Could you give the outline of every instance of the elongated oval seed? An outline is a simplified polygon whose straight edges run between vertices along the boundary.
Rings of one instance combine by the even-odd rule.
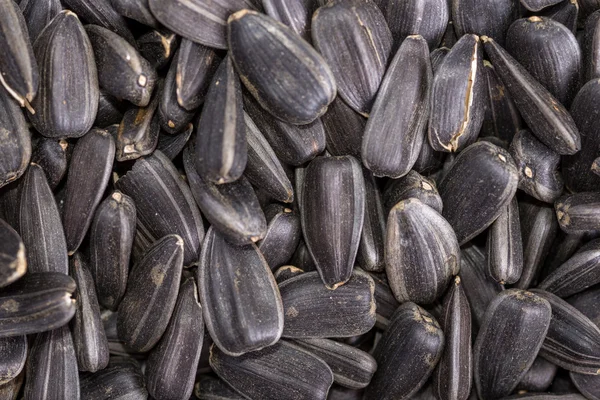
[[[246,126],[244,119],[242,95],[239,79],[233,68],[231,57],[226,57],[221,63],[214,76],[209,88],[198,126],[196,137],[196,165],[198,172],[204,179],[219,184],[228,183],[238,180],[246,168],[247,156]]]
[[[518,180],[518,173],[510,154],[506,151],[488,142],[476,142],[460,153],[452,165],[450,170],[439,184],[439,192],[444,205],[442,214],[455,230],[459,244],[464,244],[488,227],[497,217],[501,212],[504,206],[513,198],[517,188]]]
[[[0,218],[0,288],[9,285],[23,276],[27,270],[27,261],[24,244],[18,233],[5,221]]]
[[[127,286],[130,256],[135,232],[136,212],[135,204],[131,198],[118,191],[114,191],[111,195],[100,204],[95,214],[94,220],[90,229],[90,242],[89,246],[90,258],[90,269],[94,280],[99,303],[104,307],[112,310],[116,310],[124,294]]]
[[[307,42],[286,26],[269,17],[250,10],[242,10],[230,16],[228,22],[228,37],[230,53],[243,83],[261,105],[274,116],[289,123],[301,125],[312,122],[324,113],[336,94],[336,83],[331,70],[325,61]]]
[[[278,0],[262,0],[262,4],[266,14],[288,26],[304,39],[309,42],[311,41],[311,18],[315,10],[318,6],[317,2],[310,0],[292,0],[283,2]]]
[[[351,155],[360,160],[361,158],[361,146],[367,119],[355,111],[337,96],[329,106],[327,111],[321,118],[325,130],[327,151],[335,156]]]
[[[396,180],[390,180],[386,186],[383,194],[383,198],[386,214],[399,202],[411,198],[417,198],[422,202],[435,210],[440,214],[443,208],[442,201],[438,192],[434,181],[423,176],[412,169],[408,174],[401,178]]]
[[[182,269],[184,253],[184,241],[177,235],[167,235],[153,244],[144,257],[133,268],[130,275],[126,292],[119,306],[117,325],[118,337],[131,349],[140,352],[148,351],[154,347],[165,331],[176,303]]]
[[[27,28],[31,43],[34,43],[39,34],[62,9],[63,9],[60,0],[24,0],[18,3],[27,24]]]
[[[375,301],[374,297],[375,285],[372,278],[363,271],[355,270],[350,280],[344,285],[332,291],[323,285],[316,271],[305,273],[284,281],[279,286],[284,308],[285,318],[283,337],[294,338],[316,338],[349,337],[359,335],[367,332],[375,325]]]
[[[116,12],[123,16],[134,20],[151,27],[156,27],[160,25],[151,12],[148,4],[148,0],[111,0],[110,2]]]
[[[241,247],[234,246],[226,242],[223,236],[214,229],[209,228],[204,242],[198,270],[198,282],[204,317],[208,331],[219,349],[228,355],[237,356],[273,345],[278,341],[282,334],[284,320],[282,300],[277,289],[277,285],[266,261],[258,249],[254,244]]]
[[[109,393],[116,398],[124,398],[132,400],[144,400],[148,398],[148,394],[144,382],[144,377],[137,361],[132,358],[122,358],[112,357],[108,367],[93,374],[82,374],[80,378],[80,383],[81,399],[99,399]]]
[[[73,12],[67,10],[59,13],[41,33],[35,42],[34,47],[36,58],[40,67],[40,82],[38,92],[31,104],[35,112],[29,114],[30,120],[37,131],[48,137],[57,138],[75,138],[83,136],[91,129],[97,113],[99,93],[98,79],[92,45],[81,22]]]
[[[386,271],[390,286],[396,298],[400,302],[412,301],[422,304],[430,304],[442,295],[445,291],[451,278],[459,272],[460,264],[460,249],[455,235],[449,223],[437,212],[417,199],[413,198],[399,202],[390,212],[387,223],[386,245],[385,249]]]
[[[551,322],[552,310],[548,301],[530,292],[517,289],[511,289],[502,292],[491,302],[486,312],[474,345],[474,375],[476,387],[480,398],[491,399],[497,399],[508,395],[512,392],[534,361],[537,354],[543,343]]]
[[[570,234],[588,231],[597,230],[600,228],[600,193],[592,192],[586,192],[584,193],[578,193],[570,195],[566,195],[558,199],[555,204],[556,215],[561,229],[565,232]]]
[[[16,378],[21,372],[25,366],[27,356],[28,344],[26,335],[20,336],[8,337],[0,338],[0,355],[2,359],[2,363],[0,363],[0,386],[1,386]]]
[[[0,130],[2,133],[2,140],[0,143],[0,187],[4,186],[9,183],[16,180],[22,176],[29,163],[32,153],[30,135],[26,120],[14,99],[9,97],[9,93],[2,88],[0,91],[0,107],[3,111],[0,115]]]
[[[1,0],[0,5],[0,47],[4,49],[4,54],[0,61],[0,82],[13,98],[17,100],[21,107],[29,106],[36,95],[39,83],[38,66],[27,31],[26,23],[17,3],[11,0]]]
[[[483,53],[479,36],[470,34],[464,36],[457,42],[444,59],[435,75],[431,91],[430,119],[428,130],[429,142],[435,151],[458,152],[475,141],[483,123],[485,107],[483,102],[485,86],[483,68]]]
[[[470,33],[480,35],[486,35],[497,41],[502,45],[504,44],[506,33],[513,20],[518,16],[518,4],[510,0],[481,1],[473,0],[452,0],[452,18],[458,37]]]
[[[239,357],[233,357],[226,354],[213,345],[210,351],[210,365],[217,375],[231,386],[245,398],[251,398],[269,400],[279,400],[283,398],[293,398],[299,400],[306,400],[325,399],[333,381],[332,371],[322,359],[295,345],[282,340],[275,344],[262,350],[245,354]]]
[[[427,42],[420,36],[407,36],[393,59],[381,83],[378,93],[365,129],[362,145],[362,162],[377,176],[385,176],[396,178],[406,175],[412,168],[421,150],[429,116],[429,93],[433,79]]]
[[[487,240],[487,267],[489,275],[495,280],[502,284],[511,284],[517,282],[521,275],[523,268],[523,247],[519,215],[518,203],[515,196],[505,207],[503,211],[490,227]]]
[[[385,262],[384,257],[386,222],[386,213],[383,206],[380,192],[377,186],[377,182],[372,174],[363,168],[364,183],[365,189],[365,209],[363,226],[356,260],[357,264],[366,271],[383,271]]]
[[[393,315],[390,324],[384,333],[376,348],[374,355],[378,365],[378,369],[366,391],[365,400],[377,400],[408,399],[422,387],[433,371],[441,356],[444,344],[444,335],[437,321],[426,311],[414,303],[408,302],[400,306]],[[403,368],[397,368],[400,364]]]
[[[300,239],[302,235],[300,218],[298,214],[287,208],[273,204],[266,209],[267,213],[275,214],[270,218],[264,239],[258,242],[258,246],[272,272],[289,261],[298,245]]]
[[[484,44],[485,51],[496,71],[506,86],[527,125],[531,128],[537,138],[555,152],[562,155],[574,154],[581,149],[581,139],[572,117],[556,98],[529,74],[525,68],[521,65],[493,40],[483,35],[482,40]]]
[[[111,135],[105,130],[93,129],[81,139],[77,143],[74,148],[66,184],[66,196],[63,214],[63,222],[68,251],[71,255],[78,249],[92,221],[96,209],[101,200],[109,180],[115,156],[115,142]]]
[[[123,117],[119,124],[116,139],[116,160],[120,162],[137,159],[139,157],[151,154],[157,146],[160,130],[159,117],[157,111],[160,99],[159,94],[160,89],[157,89],[154,93],[150,102],[146,107],[132,107],[124,113]]]
[[[600,391],[600,377],[597,375],[592,375],[580,374],[572,372],[571,371],[570,376],[571,380],[577,388],[587,399],[598,400]]]
[[[307,168],[304,184],[301,214],[304,239],[314,260],[323,281],[328,288],[334,289],[343,284],[350,278],[354,264],[360,241],[360,236],[364,219],[364,204],[365,194],[364,181],[361,168],[357,160],[350,156],[341,157],[319,157],[312,161]]]
[[[312,36],[315,47],[323,56],[332,69],[339,91],[340,97],[356,111],[366,116],[369,114],[385,72],[393,45],[393,38],[383,15],[373,1],[349,0],[334,0],[321,7],[313,14],[312,23]]]
[[[146,375],[148,391],[153,398],[173,398],[188,399],[193,391],[196,372],[202,349],[204,333],[204,324],[202,316],[202,308],[198,299],[197,288],[193,279],[188,279],[180,286],[177,302],[167,329],[163,335],[161,340],[151,352],[146,365]]]
[[[214,49],[205,46],[184,38],[182,40],[176,60],[176,94],[179,105],[184,108],[191,111],[197,109],[204,101],[209,88],[210,83],[218,67],[221,63],[221,58]]]
[[[68,159],[70,150],[69,143],[65,140],[58,141],[53,139],[48,139],[44,138],[39,141],[35,147],[31,159],[32,162],[41,166],[47,177],[49,186],[53,189],[55,189],[67,173],[68,165]]]
[[[147,60],[154,69],[159,70],[167,67],[170,61],[174,56],[178,47],[179,38],[176,34],[169,30],[164,28],[159,28],[148,32],[139,37],[133,47],[139,48],[140,55]]]
[[[46,180],[44,172],[41,167],[31,163],[21,182],[18,220],[19,232],[27,251],[28,271],[33,272],[60,272],[64,274],[68,274],[68,264],[67,247],[61,219],[54,197]]]

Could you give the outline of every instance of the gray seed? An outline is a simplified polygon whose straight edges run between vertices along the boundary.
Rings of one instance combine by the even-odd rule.
[[[577,388],[587,399],[596,400],[600,399],[599,395],[600,391],[600,377],[596,375],[588,375],[571,372],[570,375],[571,380]]]

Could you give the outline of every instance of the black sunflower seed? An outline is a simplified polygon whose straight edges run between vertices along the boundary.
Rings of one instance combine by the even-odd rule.
[[[68,159],[71,155],[67,153],[70,151],[69,144],[66,140],[59,140],[44,138],[39,140],[34,149],[31,158],[32,162],[39,165],[44,171],[48,179],[48,183],[52,190],[56,188],[66,174],[68,165]]]
[[[288,26],[304,39],[309,42],[311,41],[311,17],[318,6],[317,2],[310,0],[293,0],[284,2],[277,0],[263,0],[262,5],[266,14]]]
[[[151,12],[148,4],[148,0],[110,0],[110,2],[116,12],[123,16],[134,20],[151,27],[158,27],[159,23],[158,22]]]
[[[470,33],[481,35],[487,35],[502,44],[504,44],[506,33],[510,25],[518,15],[518,3],[510,0],[490,1],[464,0],[452,0],[452,18],[458,37]]]
[[[580,374],[572,372],[571,371],[570,376],[571,380],[577,388],[586,398],[595,400],[598,399],[598,393],[600,393],[600,377],[597,375],[592,375]]]
[[[542,357],[538,356],[527,372],[518,384],[516,389],[520,391],[523,390],[530,392],[543,392],[547,391],[555,377],[558,367],[554,364],[548,361]]]
[[[82,374],[80,378],[81,400],[91,400],[105,398],[108,392],[114,399],[124,398],[134,400],[146,400],[148,396],[144,381],[144,377],[138,362],[129,357],[112,357],[107,368],[92,374]]]
[[[41,32],[60,11],[62,11],[62,6],[60,0],[23,0],[18,3],[27,24],[27,28],[31,43],[34,43]]]
[[[438,192],[434,181],[425,177],[414,171],[410,171],[407,175],[399,179],[389,181],[383,193],[383,199],[386,215],[398,202],[412,198],[417,198],[423,203],[429,206],[441,214],[443,206],[442,201]]]
[[[274,271],[279,267],[286,264],[292,256],[297,246],[302,235],[300,216],[290,209],[275,204],[267,208],[267,214],[271,211],[273,215],[268,215],[269,220],[265,237],[260,241],[257,244],[271,270]]]
[[[4,337],[0,339],[0,355],[2,358],[2,363],[0,363],[0,387],[5,384],[16,378],[24,368],[26,363],[28,346],[27,338],[24,334],[23,336]]]
[[[511,284],[517,282],[521,275],[523,268],[523,247],[520,224],[518,203],[515,196],[505,207],[501,213],[491,226],[488,232],[487,243],[487,266],[489,275],[495,280],[502,284]]]
[[[187,39],[183,39],[181,43],[177,58],[173,61],[177,64],[176,75],[176,94],[179,105],[184,108],[191,111],[197,109],[204,101],[208,91],[210,83],[216,71],[222,60],[218,53],[213,49]]]
[[[135,46],[135,40],[131,32],[128,27],[126,20],[116,12],[110,0],[64,0],[63,3],[65,7],[73,11],[84,20],[91,24],[98,25],[111,31],[117,34],[131,44]]]
[[[0,250],[0,288],[8,285],[22,277],[25,273],[27,269],[27,261],[25,251],[25,247],[18,233],[4,220],[0,219]]]
[[[274,272],[274,276],[277,283],[278,284],[288,279],[290,279],[305,272],[302,269],[289,265],[286,266],[283,266],[279,268]]]
[[[159,135],[157,144],[156,149],[161,151],[164,155],[172,161],[182,152],[194,131],[194,125],[190,123],[183,131],[177,134],[173,135],[162,132]]]
[[[238,393],[230,386],[222,380],[211,375],[201,375],[194,388],[194,395],[200,400],[242,400],[245,398]]]
[[[553,5],[558,3],[562,0],[520,0],[521,5],[527,9],[527,10],[536,12]]]
[[[175,33],[163,28],[162,29],[152,30],[139,37],[136,42],[141,56],[145,59],[157,70],[165,68],[174,57],[179,44],[179,38]]]
[[[361,150],[363,137],[367,119],[352,109],[340,98],[336,97],[329,106],[327,111],[321,118],[325,130],[327,151],[336,156],[351,155],[360,160],[361,158]]]
[[[195,113],[184,108],[178,103],[176,79],[178,64],[177,62],[172,62],[165,79],[160,96],[158,111],[159,118],[162,130],[171,134],[175,134],[183,130],[194,117]]]
[[[383,271],[384,267],[384,255],[386,224],[386,214],[382,202],[381,194],[377,186],[377,182],[370,171],[363,169],[365,191],[365,206],[364,219],[358,251],[356,259],[357,264],[366,271]]]
[[[160,129],[157,110],[159,102],[159,93],[155,93],[150,102],[146,107],[132,107],[125,112],[118,128],[116,140],[116,159],[121,162],[136,159],[142,156],[151,154],[157,146]]]
[[[119,124],[122,119],[125,108],[123,102],[111,95],[101,90],[99,97],[98,109],[94,123],[94,125],[100,128],[105,128],[114,124]]]
[[[561,229],[565,232],[569,234],[595,230],[600,229],[600,197],[600,193],[592,192],[585,192],[570,195],[566,195],[558,199],[555,204],[556,215]]]
[[[0,142],[0,187],[4,186],[9,183],[16,180],[22,176],[29,163],[32,153],[32,149],[30,135],[26,120],[23,115],[16,102],[10,97],[8,92],[1,88],[0,91],[0,106],[4,111],[0,116],[0,130],[2,133],[2,139]]]

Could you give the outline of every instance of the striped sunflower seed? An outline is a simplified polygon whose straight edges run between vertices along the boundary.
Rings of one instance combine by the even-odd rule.
[[[128,27],[126,20],[116,12],[110,0],[64,0],[63,3],[65,7],[73,11],[84,20],[91,24],[100,26],[113,32],[123,38],[132,45],[135,45],[135,40],[131,32]]]
[[[2,361],[0,364],[0,387],[14,379],[21,373],[25,366],[27,358],[28,343],[26,335],[20,336],[6,337],[0,338],[0,354]]]
[[[509,0],[484,1],[470,0],[452,0],[452,20],[454,24],[456,32],[459,37],[465,34],[470,33],[489,36],[503,45],[506,37],[506,33],[512,22],[518,17],[519,9],[517,2]]]
[[[60,0],[23,0],[18,3],[26,22],[30,40],[32,44],[42,31],[58,13],[59,13],[63,10]]]
[[[2,88],[0,91],[0,106],[4,111],[0,116],[0,132],[2,132],[2,141],[0,141],[0,187],[4,186],[16,180],[22,176],[29,164],[32,153],[30,134],[26,121],[16,102],[10,97],[9,93]]]
[[[159,134],[158,141],[156,149],[161,151],[164,155],[172,161],[182,152],[192,135],[195,130],[194,125],[190,123],[183,131],[177,134],[173,135],[168,134],[163,131]]]
[[[165,68],[174,57],[179,44],[179,37],[174,33],[164,28],[159,28],[161,29],[152,30],[144,34],[138,38],[136,43],[139,50],[140,55],[149,62],[152,67],[157,70]]]
[[[276,0],[262,0],[262,5],[266,14],[288,26],[309,43],[311,40],[311,18],[315,10],[318,6],[317,2],[310,0],[294,0],[283,2]]]
[[[334,156],[339,156],[350,155],[360,160],[362,143],[367,119],[355,111],[337,96],[329,106],[327,111],[321,118],[325,130],[327,151]]]
[[[597,210],[600,210],[600,193],[592,192],[585,192],[570,195],[566,195],[558,199],[555,204],[556,215],[561,229],[565,232],[569,234],[595,230],[600,229],[600,215]]]
[[[181,42],[180,48],[175,61],[177,65],[176,70],[176,94],[179,105],[187,110],[192,111],[198,108],[204,101],[213,77],[222,60],[219,54],[213,49],[208,47],[184,38]]]
[[[153,15],[149,7],[148,0],[109,0],[112,6],[116,12],[123,16],[134,20],[150,27],[158,27],[159,23]]]
[[[48,183],[51,189],[55,189],[65,176],[68,168],[68,160],[70,157],[72,148],[66,140],[58,140],[43,138],[36,144],[31,157],[32,162],[42,167],[48,179]]]
[[[109,393],[114,399],[145,400],[149,397],[144,381],[144,376],[137,361],[129,357],[117,358],[119,357],[111,357],[108,367],[93,374],[82,374],[80,377],[80,384],[81,400],[88,400],[101,399]]]
[[[493,279],[502,284],[512,284],[518,281],[523,270],[523,247],[520,224],[518,203],[515,195],[498,217],[489,228],[486,247],[487,251],[487,269],[489,274]]]
[[[363,226],[356,260],[357,264],[366,271],[378,271],[380,272],[384,270],[384,256],[386,224],[386,214],[382,202],[381,194],[377,186],[377,182],[371,172],[363,168],[363,172],[365,191],[365,208]]]
[[[300,218],[298,214],[290,209],[276,204],[273,204],[266,209],[266,216],[269,220],[265,237],[257,244],[272,272],[289,261],[298,245],[300,239],[302,235]]]
[[[415,198],[419,200],[424,204],[428,205],[441,214],[443,206],[441,198],[438,192],[434,181],[425,177],[414,171],[410,171],[406,176],[396,180],[390,180],[386,186],[383,195],[383,199],[386,215],[399,201],[407,200],[411,198]]]
[[[23,276],[27,270],[27,260],[25,252],[25,247],[21,238],[17,232],[4,220],[0,219],[0,288],[9,285]]]

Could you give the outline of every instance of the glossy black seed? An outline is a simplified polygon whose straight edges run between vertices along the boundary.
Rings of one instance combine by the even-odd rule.
[[[600,193],[592,192],[585,192],[570,195],[566,195],[558,199],[555,204],[556,215],[561,229],[568,234],[597,230],[600,228]]]
[[[99,96],[98,109],[94,123],[94,125],[101,128],[105,128],[114,124],[119,124],[122,119],[125,108],[124,103],[111,95],[101,90]]]
[[[278,205],[273,205],[275,215],[271,216],[267,216],[269,219],[266,233],[264,238],[260,241],[257,244],[267,263],[271,270],[274,271],[279,267],[286,264],[290,259],[297,246],[302,235],[300,216],[295,212],[290,209],[282,207]],[[269,213],[269,207],[266,211]]]
[[[156,27],[160,25],[151,12],[148,4],[148,0],[110,0],[111,4],[116,12],[123,16],[134,20],[151,27]]]
[[[27,262],[24,243],[18,233],[4,220],[0,219],[0,288],[10,284],[23,276],[27,270]]]
[[[151,154],[157,146],[160,128],[157,110],[160,100],[157,92],[155,93],[150,102],[146,107],[139,108],[134,106],[125,112],[118,128],[116,140],[116,159],[121,162],[136,159],[142,156]]]
[[[362,231],[356,260],[357,264],[366,271],[383,271],[384,267],[384,255],[386,224],[386,212],[384,209],[380,191],[377,186],[377,181],[369,171],[363,169],[365,192],[365,210]]]
[[[493,279],[502,284],[511,284],[517,282],[521,275],[523,268],[523,248],[519,215],[518,203],[515,196],[505,207],[499,216],[489,228],[487,242],[487,261],[488,273]]]
[[[35,146],[31,159],[32,162],[39,165],[44,171],[47,177],[50,188],[55,189],[66,174],[68,165],[69,150],[69,143],[64,140],[58,140],[44,138],[39,140]]]
[[[194,130],[194,125],[190,123],[183,131],[177,134],[173,135],[168,134],[164,132],[159,133],[158,141],[156,149],[161,151],[164,155],[172,161],[182,152],[191,137]]]
[[[361,158],[361,150],[363,137],[367,119],[352,109],[342,100],[336,97],[329,106],[327,111],[321,118],[324,127],[328,152],[335,156],[351,155],[360,160]]]
[[[452,18],[458,37],[469,33],[479,35],[486,35],[503,44],[508,29],[511,24],[518,15],[518,5],[515,1],[509,0],[495,0],[489,1],[467,0],[452,0]]]
[[[181,42],[180,48],[176,58],[173,62],[177,64],[176,71],[176,94],[179,105],[184,108],[191,111],[197,109],[204,101],[208,91],[210,83],[221,61],[220,55],[213,49],[184,38]]]
[[[111,31],[123,38],[132,45],[135,45],[135,40],[131,32],[128,27],[126,20],[116,12],[112,5],[110,0],[64,0],[63,3],[65,7],[74,11],[79,16],[90,24],[98,25]]]
[[[431,207],[441,214],[443,206],[442,201],[438,192],[434,181],[425,177],[415,171],[411,171],[406,175],[399,179],[389,181],[383,193],[383,199],[386,215],[398,202],[412,198],[417,198],[423,203]]]
[[[157,70],[164,69],[175,56],[179,43],[179,38],[175,33],[163,28],[162,29],[152,30],[144,34],[137,39],[137,45],[140,55],[145,59]]]
[[[26,363],[28,346],[27,338],[24,334],[23,336],[6,337],[0,338],[0,356],[2,360],[0,363],[0,387],[5,384],[16,378],[24,368]]]
[[[195,115],[195,111],[189,111],[179,105],[177,98],[177,91],[176,82],[177,66],[177,62],[172,62],[164,82],[160,96],[158,111],[159,119],[162,130],[170,134],[175,134],[181,132],[192,120]]]

